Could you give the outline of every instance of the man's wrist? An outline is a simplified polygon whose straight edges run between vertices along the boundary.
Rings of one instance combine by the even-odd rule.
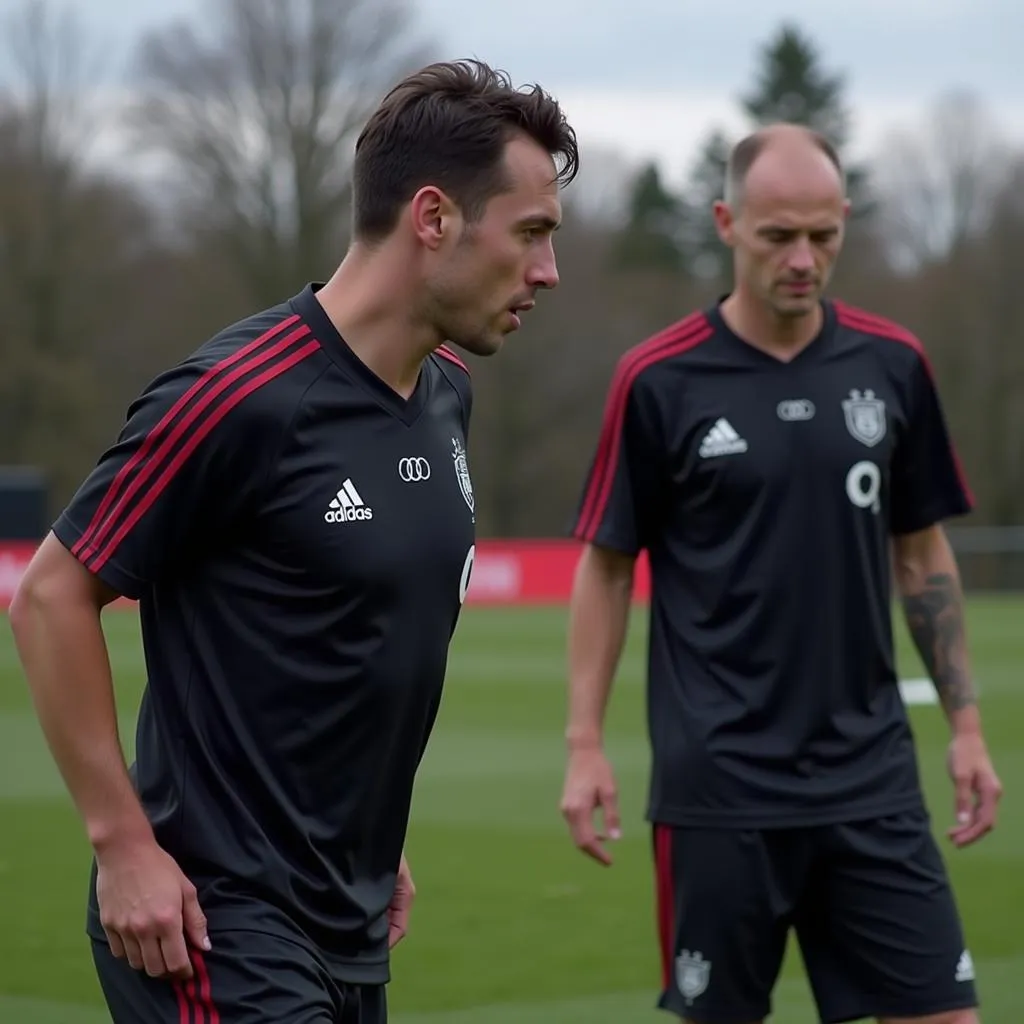
[[[577,728],[571,727],[566,732],[565,736],[566,744],[570,752],[583,751],[600,751],[603,747],[603,738],[599,729],[591,728]]]
[[[151,825],[140,807],[129,809],[115,816],[107,815],[86,821],[86,829],[89,841],[95,853],[101,855],[113,849],[150,843],[154,841],[154,834]]]
[[[982,735],[982,727],[980,711],[976,704],[969,705],[949,712],[948,718],[953,737],[977,735]]]

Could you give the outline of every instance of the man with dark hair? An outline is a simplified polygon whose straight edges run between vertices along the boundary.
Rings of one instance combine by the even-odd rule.
[[[807,129],[779,124],[740,144],[730,165],[727,201],[715,203],[716,227],[734,257],[734,288],[727,298],[684,319],[624,355],[612,381],[601,434],[573,531],[584,544],[570,610],[568,760],[562,808],[577,846],[603,864],[620,826],[612,769],[602,747],[602,721],[627,626],[636,556],[647,551],[652,581],[647,693],[653,759],[648,815],[653,824],[663,981],[659,1006],[689,1022],[756,1024],[768,1016],[790,929],[795,928],[821,1020],[977,1024],[974,970],[941,853],[933,839],[894,661],[890,611],[891,558],[909,627],[953,731],[948,761],[955,787],[956,822],[948,834],[957,848],[973,843],[993,827],[1001,786],[988,756],[969,670],[958,569],[941,523],[972,508],[924,351],[911,332],[823,295],[842,243],[849,206],[838,159]]]
[[[472,400],[468,369],[445,341],[481,356],[496,352],[540,290],[558,284],[552,236],[561,219],[559,189],[579,167],[576,140],[556,101],[538,88],[519,90],[483,63],[431,65],[395,87],[361,133],[355,157],[354,241],[332,279],[226,328],[149,385],[129,410],[127,423],[43,541],[14,598],[10,620],[43,730],[96,851],[87,925],[99,978],[115,1024],[383,1024],[390,949],[405,934],[414,887],[403,852],[414,777],[438,709],[450,640],[469,584],[474,555],[474,499],[466,452]],[[100,611],[120,593],[139,600],[148,679],[138,726],[136,765],[128,771],[121,752]]]

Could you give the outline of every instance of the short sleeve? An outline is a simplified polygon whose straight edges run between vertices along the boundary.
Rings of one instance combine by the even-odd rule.
[[[120,594],[135,598],[198,556],[205,546],[228,529],[251,504],[268,470],[265,430],[259,428],[250,388],[196,365],[184,364],[158,377],[130,406],[125,424],[115,442],[106,450],[52,528],[54,533],[82,564]]]
[[[945,519],[969,513],[973,507],[973,498],[959,462],[927,359],[922,354],[915,361],[909,388],[907,427],[896,448],[892,466],[890,528],[894,535],[910,533],[927,528]]]
[[[623,373],[624,364],[610,386],[596,452],[591,461],[575,516],[572,534],[575,539],[634,555],[650,546],[662,504],[662,447],[652,403],[647,400],[638,383]]]

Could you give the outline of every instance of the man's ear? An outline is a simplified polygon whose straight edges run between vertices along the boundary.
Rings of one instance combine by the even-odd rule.
[[[435,186],[424,186],[416,192],[410,203],[410,219],[413,230],[417,238],[425,247],[435,250],[441,247],[446,239],[457,235],[461,229],[461,217],[458,209],[444,191]]]
[[[731,208],[725,201],[718,200],[713,203],[713,216],[716,229],[719,237],[726,246],[731,248],[734,244],[735,230],[735,218]]]

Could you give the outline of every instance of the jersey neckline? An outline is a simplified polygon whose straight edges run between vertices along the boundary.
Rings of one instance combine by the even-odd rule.
[[[731,329],[721,312],[721,304],[729,296],[726,294],[719,297],[713,306],[706,310],[706,317],[717,335],[725,339],[736,352],[745,354],[748,360],[760,364],[774,367],[782,371],[816,361],[830,349],[837,323],[837,316],[832,302],[823,298],[820,303],[823,313],[822,325],[818,333],[796,356],[789,360],[783,360],[746,341]]]
[[[337,329],[316,297],[316,292],[325,285],[321,282],[309,282],[289,303],[308,325],[328,356],[348,375],[353,378],[389,412],[407,425],[411,425],[425,408],[430,388],[430,375],[422,369],[413,392],[407,400],[400,395],[357,356]]]

